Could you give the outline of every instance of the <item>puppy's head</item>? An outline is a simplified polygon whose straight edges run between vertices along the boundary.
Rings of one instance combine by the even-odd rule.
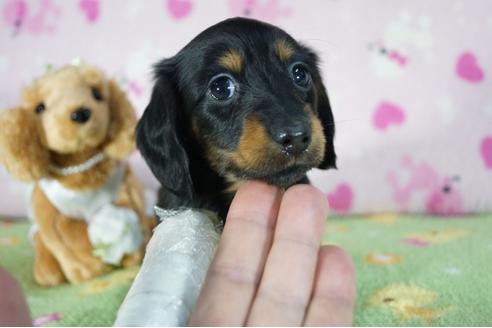
[[[297,42],[285,32],[271,25],[248,19],[234,18],[222,22],[209,28],[196,37],[175,56],[156,64],[156,81],[151,100],[137,128],[137,144],[152,170],[164,187],[182,196],[192,197],[193,187],[189,171],[190,165],[190,151],[200,151],[212,169],[231,183],[243,180],[259,179],[278,186],[286,187],[299,181],[309,169],[316,167],[324,169],[335,166],[336,156],[333,148],[334,126],[333,118],[327,95],[317,65],[317,57],[311,50]],[[192,147],[195,142],[200,147]]]

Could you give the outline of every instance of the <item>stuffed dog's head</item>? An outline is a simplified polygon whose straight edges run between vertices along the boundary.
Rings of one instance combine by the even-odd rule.
[[[309,169],[316,167],[324,169],[335,166],[336,157],[333,146],[334,124],[330,106],[317,64],[318,60],[314,52],[297,42],[283,30],[268,24],[244,18],[234,18],[222,22],[209,28],[200,34],[173,57],[159,62],[155,67],[156,81],[150,102],[138,124],[137,135],[137,145],[153,172],[164,187],[178,195],[192,197],[194,182],[190,175],[190,167],[200,165],[190,161],[191,151],[202,153],[205,162],[212,170],[231,184],[239,181],[257,179],[282,187],[287,187],[301,180]]]
[[[122,92],[114,81],[108,80],[100,70],[92,66],[83,65],[78,67],[66,66],[46,74],[35,81],[23,90],[22,105],[17,108],[3,112],[0,117],[2,129],[0,133],[0,151],[7,168],[21,180],[31,180],[48,175],[48,169],[53,154],[71,155],[100,148],[108,157],[124,158],[134,149],[134,129],[136,121],[133,109]]]
[[[39,79],[23,91],[23,107],[31,109],[40,122],[47,148],[58,153],[73,153],[97,146],[105,139],[110,119],[109,98],[109,87],[102,72],[93,68],[68,66],[63,69],[48,74]]]

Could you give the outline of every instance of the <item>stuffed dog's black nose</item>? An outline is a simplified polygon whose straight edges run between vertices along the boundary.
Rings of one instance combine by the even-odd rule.
[[[91,110],[85,107],[81,107],[75,111],[71,113],[71,120],[75,122],[80,123],[82,124],[87,122],[90,118],[91,114]]]
[[[298,155],[304,151],[309,147],[311,140],[311,136],[309,131],[305,128],[301,126],[297,126],[292,128],[279,131],[275,136],[275,140],[283,149],[287,154],[292,155]]]

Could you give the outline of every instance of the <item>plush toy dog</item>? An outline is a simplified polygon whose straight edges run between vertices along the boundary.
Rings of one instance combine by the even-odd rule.
[[[31,197],[31,213],[35,223],[33,236],[35,252],[34,277],[36,282],[46,287],[62,283],[65,279],[73,283],[79,283],[108,271],[113,264],[126,266],[138,263],[142,258],[145,244],[150,234],[150,226],[146,218],[143,190],[130,169],[123,161],[134,149],[135,114],[127,98],[114,81],[108,80],[100,70],[91,66],[66,66],[46,74],[24,90],[20,107],[5,111],[0,114],[0,160],[12,175],[22,181],[34,182]]]

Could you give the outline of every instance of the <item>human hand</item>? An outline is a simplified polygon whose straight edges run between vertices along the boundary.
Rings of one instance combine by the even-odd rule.
[[[334,325],[339,326],[351,325],[355,300],[355,282],[353,265],[350,258],[341,248],[334,246],[319,246],[325,230],[325,223],[328,212],[327,198],[319,191],[310,185],[297,185],[290,188],[283,194],[279,189],[259,182],[247,182],[239,189],[231,205],[215,258],[212,262],[195,308],[189,320],[189,325],[194,326],[210,325],[215,326],[269,326],[273,325],[288,326]]]
[[[31,326],[31,321],[29,315],[29,310],[25,299],[19,286],[13,277],[6,271],[0,267],[0,327],[9,326]]]

